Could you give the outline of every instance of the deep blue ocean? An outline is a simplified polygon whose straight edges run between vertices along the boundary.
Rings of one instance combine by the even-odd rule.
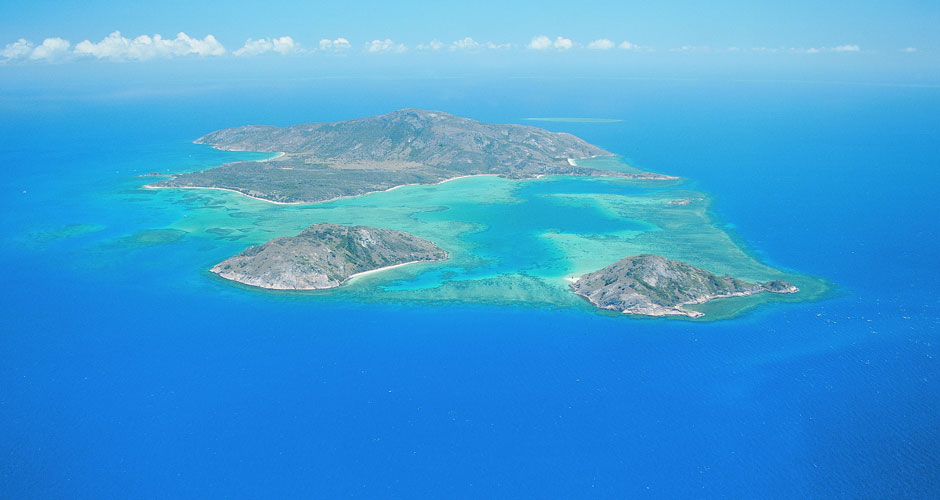
[[[247,82],[118,91],[117,87],[4,90],[0,97],[0,305],[0,498],[581,498],[940,498],[940,89],[830,83],[562,78],[541,79],[337,79]],[[751,251],[772,265],[824,277],[837,286],[831,298],[811,303],[766,305],[737,319],[709,323],[621,318],[578,311],[516,306],[381,304],[308,301],[261,293],[218,293],[190,241],[127,243],[126,236],[171,224],[179,215],[126,203],[147,171],[207,167],[233,157],[189,142],[217,128],[253,123],[281,125],[375,115],[404,107],[437,109],[485,121],[523,123],[526,117],[593,117],[623,119],[616,123],[536,123],[549,129],[567,131],[624,156],[637,167],[693,179],[699,189],[714,195],[716,213]]]

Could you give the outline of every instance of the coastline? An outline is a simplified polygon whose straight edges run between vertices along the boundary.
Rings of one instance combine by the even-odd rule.
[[[431,261],[427,260],[414,260],[416,261],[411,261],[378,268],[357,273],[351,275],[344,280],[336,287],[331,287],[334,288],[344,285],[357,278],[368,275],[413,264],[425,262],[441,262],[442,260]]]
[[[347,277],[335,286],[322,287],[302,288],[271,286],[267,286],[245,282],[225,275],[221,272],[216,271],[214,267],[208,271],[217,276],[222,279],[235,282],[247,286],[264,290],[281,291],[299,291],[301,292],[319,290],[333,290],[341,287],[347,284],[356,278],[413,264],[422,263],[442,262],[450,258],[449,253],[446,258],[438,260],[418,260],[406,262],[355,273]]]
[[[326,203],[347,198],[355,198],[375,193],[387,192],[407,186],[430,186],[439,185],[459,179],[484,176],[498,176],[502,174],[468,174],[449,178],[433,183],[414,183],[397,185],[383,190],[371,191],[355,195],[345,195],[318,201],[294,201],[288,202],[276,201],[252,195],[230,188],[203,186],[158,186],[149,183],[141,187],[148,189],[207,189],[225,191],[236,193],[252,199],[279,205],[300,205]],[[286,152],[276,152],[275,156],[259,161],[264,162],[276,160],[286,156]],[[580,159],[589,159],[604,156],[617,156],[613,152],[605,155],[594,155]],[[567,161],[570,166],[577,166],[576,159],[567,157]],[[212,148],[222,151],[240,151],[211,145]],[[552,174],[541,174],[534,177],[536,179]],[[165,174],[166,176],[175,177],[176,174]]]
[[[146,189],[200,189],[226,191],[236,193],[247,197],[253,199],[279,205],[298,205],[314,203],[322,203],[320,202],[281,202],[262,198],[254,196],[229,188],[194,186],[157,186],[149,184],[141,186]]]
[[[465,178],[487,176],[499,176],[499,174],[470,174],[446,179],[438,182],[429,184],[419,183],[403,184],[379,191],[372,191],[358,195],[345,196],[332,199],[325,201],[332,201],[343,198],[353,198],[369,194],[383,192],[389,192],[407,186],[430,186],[439,185],[456,180]],[[318,204],[322,202],[314,202]]]
[[[577,160],[591,159],[595,158],[611,156],[619,156],[614,153],[607,153],[609,154],[594,155],[585,157],[577,158],[565,158],[570,166],[577,167]]]
[[[450,178],[434,183],[429,184],[421,183],[416,183],[397,185],[384,190],[371,191],[361,194],[340,196],[328,199],[316,201],[306,201],[284,202],[271,200],[250,195],[234,189],[228,188],[201,186],[157,186],[150,184],[143,185],[142,187],[148,189],[202,189],[226,191],[236,193],[257,200],[279,205],[304,205],[326,203],[348,198],[355,198],[371,194],[387,192],[400,188],[408,186],[429,186],[438,185],[460,179],[473,177],[490,176],[498,176],[498,174],[471,174]]]
[[[748,292],[737,292],[707,296],[702,298],[679,303],[672,307],[664,306],[659,306],[653,310],[641,310],[628,308],[620,311],[623,314],[639,316],[657,317],[672,316],[685,316],[694,319],[704,317],[706,313],[685,309],[682,306],[703,304],[718,299],[740,297],[747,297],[764,293],[790,294],[799,292],[799,288],[792,286],[790,290],[779,292],[774,292],[766,289]],[[574,293],[585,298],[598,308],[617,311],[617,308],[603,306],[588,297],[577,292]],[[565,278],[573,283],[578,279]]]

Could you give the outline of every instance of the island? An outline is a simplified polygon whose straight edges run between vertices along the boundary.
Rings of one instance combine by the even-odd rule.
[[[238,161],[195,172],[179,172],[160,178],[162,168],[149,173],[146,188],[169,188],[146,193],[178,205],[184,215],[169,228],[137,234],[129,242],[150,244],[170,238],[211,238],[219,251],[209,271],[223,280],[261,289],[322,291],[337,299],[410,303],[478,303],[589,308],[596,311],[690,319],[716,320],[735,316],[765,302],[810,301],[824,296],[830,286],[824,279],[769,267],[743,248],[711,214],[709,198],[684,179],[641,170],[603,148],[571,135],[521,125],[484,123],[438,111],[407,109],[372,117],[280,127],[255,125],[217,130],[194,141],[219,150],[248,152]],[[404,265],[415,266],[359,281],[357,277]],[[739,297],[696,306],[723,297]],[[172,189],[193,189],[187,193],[173,193]]]
[[[683,309],[685,305],[699,304],[718,298],[746,296],[764,292],[781,293],[796,293],[798,288],[789,283],[778,280],[761,283],[752,283],[726,276],[720,276],[678,260],[672,260],[658,255],[644,254],[624,258],[600,270],[574,279],[570,286],[575,293],[584,297],[598,307],[628,314],[654,316],[679,315],[694,318],[704,316],[701,312]]]
[[[329,223],[320,223],[309,227],[296,236],[276,238],[261,245],[251,247],[213,267],[211,272],[230,280],[257,287],[280,290],[312,290],[338,287],[355,276],[412,263],[447,260],[449,254],[431,242],[401,231],[360,226],[346,226]]]
[[[280,153],[277,157],[262,161],[239,161],[203,171],[177,174],[173,178],[146,186],[152,188],[204,188],[230,190],[255,198],[278,203],[312,203],[388,190],[405,185],[440,183],[457,178],[479,175],[497,175],[512,179],[527,179],[550,175],[623,177],[646,180],[671,180],[677,177],[641,171],[629,172],[581,167],[571,160],[613,155],[607,151],[568,133],[553,132],[530,126],[507,124],[488,124],[438,111],[405,109],[382,115],[336,122],[302,124],[285,127],[253,125],[215,131],[193,141],[223,150]]]

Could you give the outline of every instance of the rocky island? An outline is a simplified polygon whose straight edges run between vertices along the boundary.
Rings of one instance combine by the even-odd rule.
[[[613,155],[571,134],[553,132],[530,126],[506,124],[488,124],[438,111],[407,109],[387,114],[339,122],[312,123],[283,127],[253,125],[220,130],[195,140],[222,150],[283,153],[267,161],[239,161],[200,172],[184,173],[147,187],[206,188],[225,189],[268,201],[284,203],[310,203],[386,190],[407,184],[432,184],[470,175],[499,175],[515,180],[550,175],[606,176],[654,180],[676,179],[675,177],[646,172],[624,172],[580,167],[567,160]]]
[[[446,260],[449,254],[431,242],[401,231],[360,226],[345,226],[322,222],[309,227],[297,236],[277,238],[261,245],[251,247],[213,267],[210,271],[224,278],[257,287],[282,290],[307,290],[333,288],[342,285],[353,276],[376,270],[412,263]]]
[[[781,293],[796,293],[798,288],[784,281],[772,281],[765,283],[752,283],[726,276],[719,276],[708,271],[683,262],[656,255],[645,254],[625,258],[605,268],[578,278],[570,285],[575,293],[584,297],[598,307],[628,314],[655,316],[680,315],[695,318],[703,316],[701,312],[683,309],[684,305],[699,304],[718,298],[746,296],[764,292]]]

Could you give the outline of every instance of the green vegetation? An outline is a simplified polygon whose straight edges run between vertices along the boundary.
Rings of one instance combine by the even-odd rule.
[[[407,184],[432,184],[456,177],[487,174],[523,179],[555,174],[586,176],[613,176],[664,180],[672,177],[637,171],[614,171],[577,166],[567,160],[611,154],[574,136],[521,125],[491,125],[444,113],[412,109],[344,122],[303,124],[289,127],[247,126],[213,132],[195,141],[226,150],[272,152],[283,152],[283,156],[263,162],[237,162],[200,172],[180,174],[171,179],[156,183],[151,187],[197,187],[227,189],[261,199],[283,203],[316,202],[380,191]]]

